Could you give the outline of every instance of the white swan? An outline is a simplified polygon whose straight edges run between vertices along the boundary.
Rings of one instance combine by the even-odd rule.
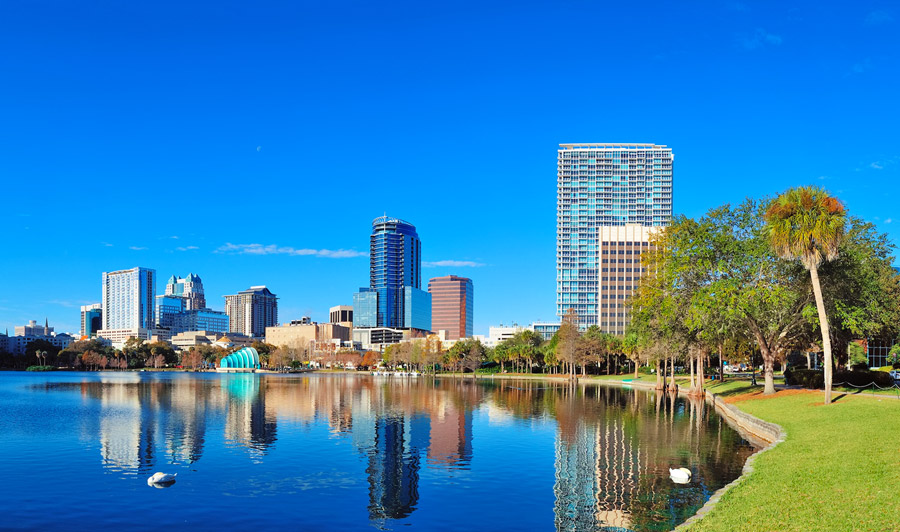
[[[169,485],[175,482],[177,473],[173,474],[158,472],[150,476],[147,480],[148,485],[156,486],[157,485]]]
[[[692,475],[691,470],[683,467],[675,469],[669,468],[670,477],[672,481],[678,484],[685,484],[689,483]]]

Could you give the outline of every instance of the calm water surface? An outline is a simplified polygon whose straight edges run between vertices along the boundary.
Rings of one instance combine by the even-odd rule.
[[[364,375],[233,375],[170,373],[1,373],[0,383],[0,529],[41,530],[151,529],[210,530],[216,529],[393,530],[669,530],[695,512],[714,491],[736,478],[753,448],[703,403],[644,391],[531,381],[387,378]],[[163,490],[146,485],[146,478],[155,471],[178,473],[176,484]],[[694,474],[689,485],[675,485],[668,479],[668,467],[688,466]]]

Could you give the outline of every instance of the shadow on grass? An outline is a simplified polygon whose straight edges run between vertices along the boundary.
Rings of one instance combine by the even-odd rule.
[[[843,392],[842,392],[832,398],[832,404],[836,403],[849,395],[849,393]]]
[[[754,386],[748,381],[725,381],[725,382],[704,386],[707,390],[722,397],[731,397],[746,394],[763,389],[761,385]]]

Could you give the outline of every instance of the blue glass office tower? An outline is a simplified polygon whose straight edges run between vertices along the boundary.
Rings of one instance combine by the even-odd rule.
[[[353,327],[373,328],[378,326],[377,318],[378,312],[378,293],[372,289],[366,288],[361,288],[359,292],[353,295]]]
[[[401,220],[385,216],[374,219],[372,234],[370,238],[370,288],[377,292],[377,327],[411,327],[411,324],[405,324],[405,287],[412,287],[421,291],[421,243],[413,225]]]

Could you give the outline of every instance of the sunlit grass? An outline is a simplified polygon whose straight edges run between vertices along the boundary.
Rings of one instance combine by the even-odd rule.
[[[805,391],[746,400],[737,403],[741,409],[762,419],[781,425],[787,433],[787,440],[759,457],[754,464],[755,471],[737,486],[726,493],[713,511],[689,530],[695,531],[807,531],[812,530],[881,531],[900,530],[900,498],[897,493],[900,478],[900,399],[841,396],[831,406],[823,406],[821,392]]]

